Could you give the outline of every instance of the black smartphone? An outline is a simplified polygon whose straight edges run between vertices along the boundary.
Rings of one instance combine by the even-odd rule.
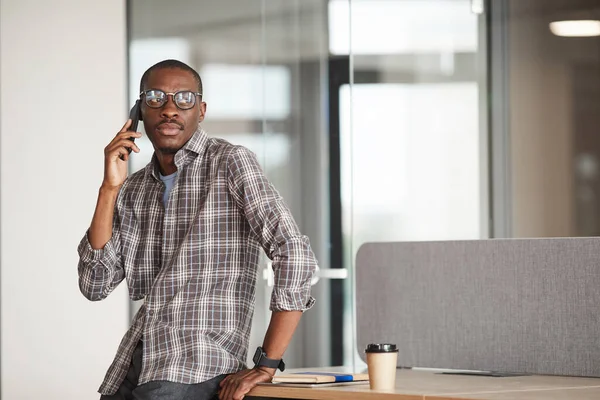
[[[137,131],[139,121],[141,120],[140,100],[137,100],[134,105],[131,109],[129,115],[129,117],[132,121],[132,123],[128,130],[135,132]],[[128,147],[128,152],[131,153],[133,149],[129,148]],[[134,137],[130,137],[130,141],[134,141]]]
[[[131,109],[129,114],[129,118],[133,121],[132,122],[131,126],[127,129],[130,131],[136,132],[137,130],[139,121],[142,119],[140,105],[140,100],[137,100]],[[127,148],[127,150],[129,154],[132,152],[132,148]],[[134,137],[130,137],[129,140],[134,141],[135,139]],[[124,157],[122,155],[120,156],[121,160],[124,160]]]

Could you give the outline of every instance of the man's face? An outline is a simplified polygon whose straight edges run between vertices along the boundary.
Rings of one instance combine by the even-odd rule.
[[[204,119],[206,104],[200,101],[200,97],[196,97],[196,104],[191,109],[183,110],[177,107],[173,100],[173,96],[169,95],[166,103],[160,108],[151,108],[145,102],[145,96],[142,94],[142,118],[146,132],[156,151],[165,154],[174,154],[185,145],[197,129],[199,123]],[[156,89],[168,93],[175,93],[181,91],[187,91],[198,92],[198,84],[191,72],[175,68],[152,70],[145,85],[144,90]]]

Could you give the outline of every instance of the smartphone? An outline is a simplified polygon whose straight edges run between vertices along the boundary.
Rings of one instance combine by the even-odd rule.
[[[139,121],[142,119],[141,117],[140,100],[137,100],[134,105],[131,109],[129,115],[129,117],[132,121],[132,123],[128,130],[135,132],[137,131]],[[128,152],[131,153],[133,149],[129,148],[128,147]],[[130,137],[130,141],[134,141],[134,137]]]
[[[132,122],[131,126],[127,129],[130,131],[136,132],[137,130],[139,121],[142,119],[141,112],[140,104],[140,100],[137,100],[131,109],[129,114],[129,118],[133,121]],[[127,150],[129,154],[132,152],[132,148],[127,148]],[[134,137],[130,137],[129,140],[134,141],[135,139]],[[125,158],[122,156],[119,157],[123,160]]]

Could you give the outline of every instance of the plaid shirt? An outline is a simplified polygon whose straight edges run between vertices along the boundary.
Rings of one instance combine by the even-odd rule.
[[[112,237],[102,249],[92,250],[86,233],[78,248],[80,259],[78,267],[80,291],[90,300],[103,300],[126,277],[131,300],[146,298],[124,338],[99,390],[103,394],[114,394],[126,375],[136,343],[143,338],[143,365],[139,379],[139,385],[156,379],[189,384],[200,383],[221,374],[233,373],[245,367],[254,306],[257,269],[261,246],[272,261],[275,283],[270,304],[270,310],[307,310],[315,303],[310,293],[310,282],[315,270],[316,262],[307,237],[301,234],[282,198],[265,177],[254,154],[245,148],[219,139],[209,138],[200,128],[174,158],[179,173],[165,208],[162,201],[164,185],[159,179],[156,155],[145,168],[127,178],[116,200]]]

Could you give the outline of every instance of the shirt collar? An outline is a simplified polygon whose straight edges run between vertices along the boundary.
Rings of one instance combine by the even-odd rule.
[[[208,137],[205,131],[200,126],[188,141],[175,155],[175,164],[178,170],[185,166],[198,157],[198,156],[203,154],[206,149],[208,142]],[[155,153],[153,153],[151,161],[148,164],[145,169],[145,174],[147,178],[150,175],[159,181],[159,164]]]

